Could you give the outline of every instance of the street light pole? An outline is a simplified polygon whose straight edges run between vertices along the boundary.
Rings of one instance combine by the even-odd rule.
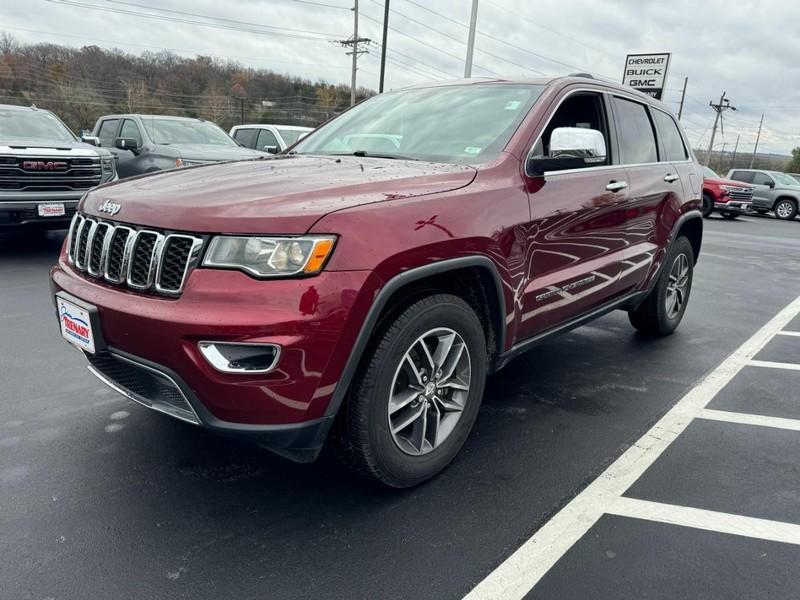
[[[384,0],[384,14],[382,38],[381,61],[380,68],[379,89],[379,93],[383,93],[384,89],[386,55],[387,49],[388,27],[389,12],[390,0]]]
[[[477,15],[478,7],[478,0],[472,0],[472,5],[468,40],[464,76],[467,79],[471,77],[475,36],[476,32]]]
[[[351,99],[350,104],[351,106],[355,105],[356,99],[356,78],[357,70],[358,48],[359,37],[358,36],[358,17],[359,13],[358,0],[354,0],[354,6],[353,10],[354,14],[354,26],[353,43],[352,62],[351,85]]]

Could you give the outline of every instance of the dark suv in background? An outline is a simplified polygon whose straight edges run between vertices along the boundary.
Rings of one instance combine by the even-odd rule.
[[[113,157],[108,151],[83,142],[57,117],[49,111],[31,107],[0,105],[0,228],[34,227],[41,229],[67,228],[81,197],[91,188],[116,178]]]
[[[264,157],[263,153],[243,148],[214,123],[200,119],[154,115],[122,114],[101,117],[95,125],[93,132],[102,147],[107,148],[117,157],[117,170],[121,178],[173,168],[235,160],[244,160]]]
[[[245,438],[300,462],[315,460],[326,438],[360,471],[393,487],[413,486],[442,470],[462,448],[478,414],[486,377],[537,344],[616,309],[627,311],[632,325],[648,336],[666,336],[676,329],[686,310],[702,236],[701,170],[676,119],[661,102],[621,86],[585,77],[523,81],[475,80],[408,89],[375,96],[315,130],[284,155],[257,162],[241,162],[178,170],[109,186],[86,196],[51,276],[62,336],[85,353],[93,373],[107,384],[148,407],[220,433]]]

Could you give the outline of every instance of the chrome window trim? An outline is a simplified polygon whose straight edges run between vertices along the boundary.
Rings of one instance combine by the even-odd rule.
[[[192,244],[184,268],[179,285],[177,289],[164,288],[161,284],[161,277],[163,266],[163,260],[160,259],[158,263],[155,278],[155,288],[157,292],[169,295],[176,295],[182,292],[186,279],[188,273],[191,268],[197,265],[203,242],[201,238],[185,234],[169,234],[163,239],[162,251],[168,248],[169,241],[173,238],[180,238],[192,240]]]
[[[599,87],[582,87],[569,90],[558,102],[540,131],[545,131],[565,100],[577,93],[595,93],[603,95],[619,96],[624,99],[636,102],[650,108],[654,108],[672,116],[668,111],[655,106],[644,99],[621,90]],[[623,163],[553,171],[547,171],[541,176],[546,177],[558,174],[565,174],[597,171],[607,169],[649,166],[668,164],[686,164],[693,163],[691,155],[684,161],[661,161],[629,164]],[[533,142],[525,158],[524,169],[525,176],[531,178],[538,177],[528,172],[528,165],[534,149],[541,138],[541,132]],[[683,130],[678,126],[686,148],[690,147],[685,139]]]

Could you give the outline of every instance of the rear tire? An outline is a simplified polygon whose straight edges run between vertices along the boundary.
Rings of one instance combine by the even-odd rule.
[[[714,202],[710,195],[706,194],[703,194],[702,203],[702,214],[704,218],[708,218],[712,214],[714,210]]]
[[[798,207],[796,201],[789,199],[780,199],[774,206],[775,217],[781,220],[790,220],[794,219],[798,211]]]
[[[647,335],[660,337],[672,334],[680,323],[687,307],[693,278],[694,256],[692,245],[686,237],[680,236],[672,243],[654,288],[638,308],[628,313],[631,324],[638,330]]]
[[[361,473],[390,487],[403,488],[414,486],[436,475],[450,463],[464,444],[477,416],[483,393],[487,369],[486,338],[479,319],[470,306],[459,297],[447,294],[435,294],[416,301],[376,332],[368,348],[350,391],[345,410],[345,437],[342,448],[347,462]]]

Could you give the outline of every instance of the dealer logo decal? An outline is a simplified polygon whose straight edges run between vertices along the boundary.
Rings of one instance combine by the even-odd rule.
[[[74,317],[67,311],[66,307],[62,307],[61,319],[65,330],[69,335],[84,343],[89,343],[90,341],[89,335],[90,331],[88,323],[81,319]]]

